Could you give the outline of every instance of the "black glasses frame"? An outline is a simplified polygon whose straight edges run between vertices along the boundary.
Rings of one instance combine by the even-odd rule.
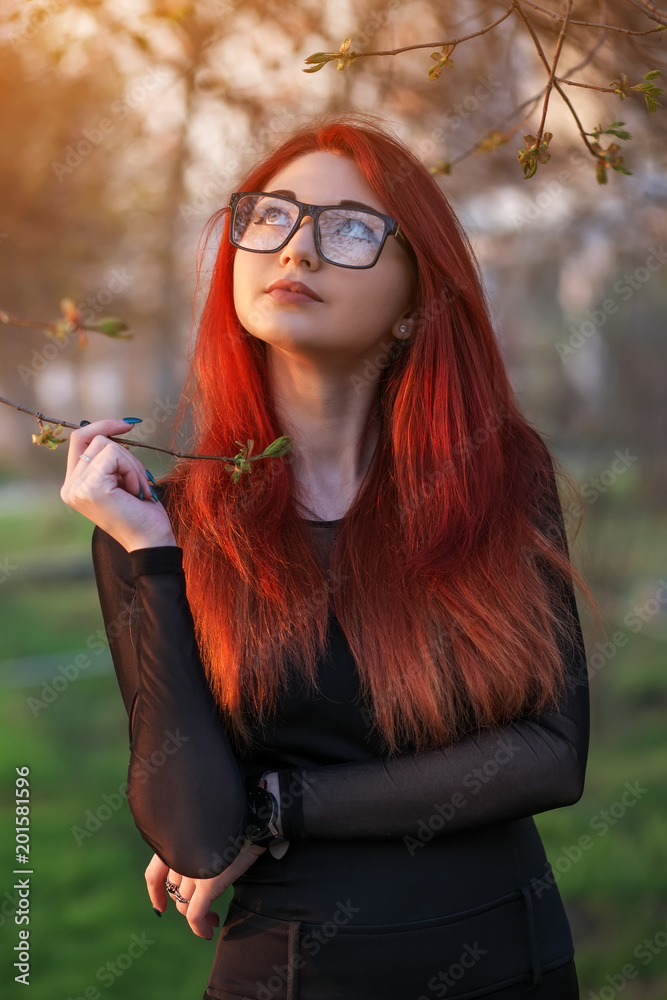
[[[283,249],[292,238],[299,227],[303,218],[307,216],[313,218],[315,243],[318,254],[322,260],[333,265],[353,269],[366,269],[375,266],[388,236],[394,236],[399,244],[410,254],[411,248],[396,219],[369,208],[357,208],[345,205],[314,205],[303,203],[287,196],[261,191],[245,191],[232,194],[229,202],[230,212],[229,237],[230,243],[237,248],[248,252],[263,253],[275,253]],[[384,232],[378,246],[376,255],[372,262],[364,265],[344,264],[326,257],[320,245],[319,218],[323,211],[333,209],[346,209],[374,215],[384,221]],[[271,250],[245,247],[239,244],[233,237],[237,206],[240,200],[248,196],[262,196],[284,200],[298,207],[299,212],[291,231],[279,246]]]

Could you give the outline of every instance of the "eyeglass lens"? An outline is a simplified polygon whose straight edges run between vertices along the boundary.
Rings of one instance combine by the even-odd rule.
[[[363,211],[346,207],[328,208],[320,213],[318,222],[320,247],[323,255],[332,262],[352,266],[366,266],[376,259],[385,231],[384,219]],[[298,206],[278,196],[247,195],[238,200],[234,220],[233,237],[236,244],[246,249],[270,252],[281,246],[292,235],[299,215]]]

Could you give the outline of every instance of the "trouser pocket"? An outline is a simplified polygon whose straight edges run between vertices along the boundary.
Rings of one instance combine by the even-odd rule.
[[[206,995],[216,1000],[297,1000],[298,950],[300,922],[277,919],[247,910],[233,900],[230,904],[225,922],[221,930]]]

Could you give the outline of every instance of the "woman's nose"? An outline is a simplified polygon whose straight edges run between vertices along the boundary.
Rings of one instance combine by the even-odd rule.
[[[314,220],[309,216],[305,216],[297,229],[286,245],[280,253],[281,264],[285,264],[291,261],[298,263],[306,263],[310,268],[319,267],[320,261],[315,241]]]

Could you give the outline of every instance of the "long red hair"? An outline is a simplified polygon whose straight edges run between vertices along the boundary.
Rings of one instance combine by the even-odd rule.
[[[330,606],[346,635],[360,675],[361,691],[389,754],[451,743],[467,732],[556,705],[567,684],[560,644],[572,640],[576,625],[559,583],[574,581],[593,604],[591,593],[569,560],[554,472],[574,486],[517,408],[490,321],[474,256],[461,226],[435,180],[406,147],[371,116],[341,115],[317,120],[293,132],[243,179],[238,190],[262,190],[278,170],[301,154],[321,150],[352,158],[388,213],[397,219],[413,249],[416,268],[413,338],[409,346],[390,352],[378,369],[377,411],[381,435],[365,481],[340,526],[327,583],[306,524],[297,513],[290,457],[258,461],[235,485],[221,460],[181,460],[162,482],[176,538],[183,550],[187,590],[205,670],[223,718],[243,751],[252,749],[249,724],[273,712],[291,669],[316,686],[318,657],[325,651]],[[220,222],[222,233],[195,342],[190,372],[176,418],[175,437],[188,420],[193,420],[192,449],[201,454],[234,456],[240,443],[252,438],[256,454],[284,432],[277,419],[267,374],[265,344],[244,331],[234,310],[232,272],[235,249],[228,243],[228,209],[219,210],[208,223],[204,247]]]

